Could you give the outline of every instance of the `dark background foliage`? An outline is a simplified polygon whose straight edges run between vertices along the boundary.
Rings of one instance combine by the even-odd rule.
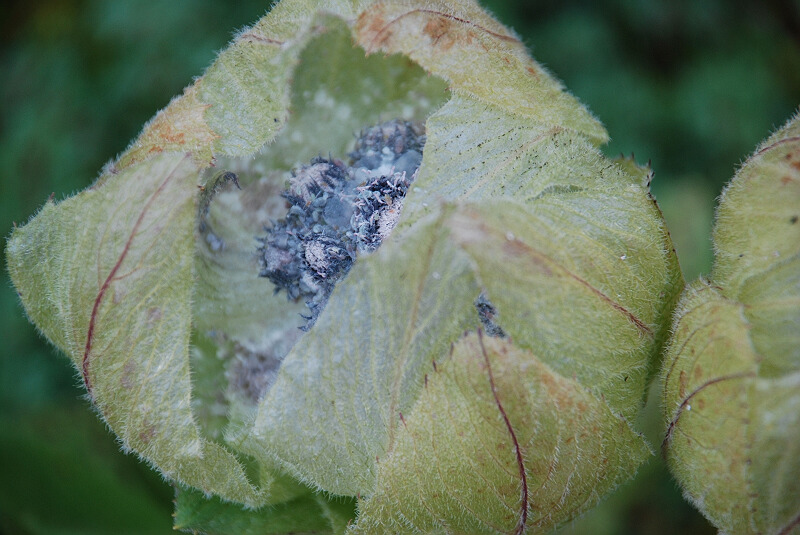
[[[537,60],[544,64],[605,123],[613,139],[605,149],[610,156],[633,153],[640,164],[651,160],[656,173],[653,189],[663,208],[688,280],[710,270],[710,233],[715,198],[739,164],[769,132],[787,120],[800,102],[800,1],[778,0],[745,3],[725,0],[560,1],[548,0],[484,0],[484,4],[521,36]],[[262,1],[162,0],[44,0],[6,3],[0,21],[0,229],[6,235],[14,222],[25,222],[52,192],[59,199],[89,186],[101,167],[137,135],[145,121],[201,73],[237,29],[258,19],[270,6]],[[136,460],[119,453],[113,439],[90,411],[72,366],[37,334],[27,321],[7,277],[0,291],[0,529],[4,533],[170,533],[172,489]],[[636,477],[594,511],[564,529],[573,533],[626,534],[711,533],[715,532],[683,499],[658,457],[654,457]],[[638,424],[654,445],[659,443],[658,397]]]

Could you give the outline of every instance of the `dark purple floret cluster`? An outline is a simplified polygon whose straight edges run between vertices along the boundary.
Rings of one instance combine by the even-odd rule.
[[[485,293],[481,293],[474,303],[483,329],[488,336],[492,337],[505,338],[506,334],[497,322],[498,316],[497,310],[488,298]]]
[[[368,129],[360,134],[350,158],[350,165],[336,158],[317,158],[294,172],[283,195],[287,202],[287,213],[284,218],[274,222],[261,242],[259,250],[262,268],[260,275],[267,278],[275,285],[276,291],[285,290],[290,300],[304,299],[310,310],[305,329],[310,328],[325,305],[335,285],[347,274],[358,255],[376,250],[395,226],[399,218],[404,199],[420,165],[425,138],[421,127],[412,123],[394,120]]]

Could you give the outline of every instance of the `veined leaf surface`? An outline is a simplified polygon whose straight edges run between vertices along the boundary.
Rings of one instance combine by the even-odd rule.
[[[721,198],[714,234],[716,257],[710,280],[692,283],[682,298],[662,374],[666,431],[662,452],[689,499],[724,533],[800,533],[800,324],[800,121],[797,116],[763,143],[737,173]]]
[[[362,498],[355,530],[399,528],[412,515],[417,525],[439,530],[544,530],[577,514],[635,471],[647,448],[629,424],[641,405],[682,279],[661,216],[647,190],[646,173],[630,163],[607,160],[595,148],[608,138],[604,128],[531,57],[515,35],[470,1],[329,2],[284,0],[256,24],[240,32],[204,75],[146,125],[141,135],[89,190],[58,204],[50,203],[9,241],[9,269],[31,319],[77,366],[98,409],[121,440],[169,478],[227,501],[284,510],[292,521],[332,512],[314,501],[303,484],[336,495]],[[255,239],[284,208],[279,195],[291,169],[325,153],[344,158],[357,130],[393,118],[424,123],[428,137],[420,169],[396,229],[376,253],[361,255],[308,334],[297,330],[302,303],[287,303],[259,273]],[[460,477],[494,482],[480,513],[456,526],[447,492]],[[215,499],[188,493],[178,503],[185,527],[215,531]],[[480,320],[474,304],[482,293],[496,306],[498,324],[512,339],[486,340],[486,351],[475,350]],[[442,501],[429,510],[408,511],[394,501],[417,488]],[[228,509],[230,525],[260,526],[269,513]],[[236,365],[249,358],[275,361],[260,377],[242,375]],[[432,399],[458,406],[459,420],[438,423]],[[448,475],[425,480],[416,466],[423,460],[448,469]],[[410,455],[408,448],[425,433],[438,444]],[[340,533],[347,523],[312,518],[306,526],[328,526]],[[490,366],[496,366],[498,391],[484,388]],[[470,400],[454,389],[460,380],[480,396]],[[466,453],[444,463],[440,456],[450,447]],[[228,171],[240,176],[241,190],[224,180]],[[434,437],[444,426],[458,423],[458,431]],[[518,485],[529,477],[532,485],[524,496]],[[462,340],[449,360],[449,347]]]

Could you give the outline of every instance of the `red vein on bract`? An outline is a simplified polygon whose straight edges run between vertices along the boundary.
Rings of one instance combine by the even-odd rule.
[[[89,376],[89,358],[91,352],[97,318],[100,305],[109,287],[121,265],[128,253],[134,238],[138,230],[142,223],[147,212],[154,201],[163,191],[167,184],[175,175],[173,170],[165,179],[155,192],[150,197],[140,213],[134,225],[122,251],[117,261],[109,273],[102,285],[95,299],[90,319],[81,370],[84,383],[91,398],[93,399],[91,380]]]
[[[581,277],[562,267],[567,274],[594,293],[602,300],[608,303],[613,308],[628,318],[628,320],[634,324],[639,331],[651,337],[654,336],[652,329],[635,315],[622,305],[618,303],[605,294],[600,290]]]
[[[782,529],[778,533],[778,535],[787,535],[796,527],[800,525],[800,514],[798,514],[793,520]]]
[[[259,42],[261,43],[282,46],[285,44],[284,42],[276,39],[265,37],[252,32],[248,32],[240,35],[238,39],[244,40],[250,42]]]
[[[521,492],[521,508],[520,517],[513,533],[516,535],[521,535],[524,531],[527,519],[528,501],[528,495],[527,478],[520,448],[517,438],[509,419],[501,402],[497,394],[493,375],[490,362],[483,341],[483,335],[481,330],[478,330],[478,339],[486,365],[490,384],[493,396],[510,435],[515,449],[517,463],[522,485]]]
[[[777,147],[786,143],[792,143],[800,140],[800,135],[792,137],[781,139],[757,151],[752,157],[759,156]]]
[[[677,355],[681,355],[690,341],[700,330],[713,324],[715,320],[710,320],[694,329],[686,339],[682,343],[680,347],[675,353]],[[685,321],[686,318],[700,311],[712,302],[703,302],[698,305],[690,309],[684,309],[684,311],[680,317],[679,323]],[[670,379],[676,365],[679,357],[676,356],[672,361],[669,369],[665,377],[664,383],[665,385],[669,384]],[[711,286],[704,286],[703,288],[699,289],[695,295],[712,289]],[[666,397],[663,398],[666,404]],[[666,396],[666,390],[663,395]]]
[[[418,8],[406,12],[385,23],[379,31],[375,32],[375,36],[370,43],[370,48],[375,49],[374,45],[379,39],[390,27],[398,22],[402,19],[415,14],[424,14],[436,16],[443,18],[452,20],[465,25],[473,27],[501,40],[515,43],[519,43],[518,39],[512,36],[499,33],[491,30],[472,21],[446,13],[430,9]]]
[[[661,446],[662,453],[662,457],[666,459],[667,448],[671,440],[674,429],[677,424],[680,417],[686,408],[690,400],[696,395],[706,388],[723,381],[755,377],[757,375],[753,372],[743,372],[739,373],[718,377],[707,381],[698,387],[685,398],[679,406],[670,422],[664,439]]]
[[[641,320],[634,314],[608,296],[599,289],[540,250],[518,239],[515,239],[507,243],[515,247],[519,247],[530,256],[545,260],[546,263],[551,265],[586,288],[614,309],[623,315],[642,333],[652,338],[654,335],[652,329]],[[478,228],[483,234],[488,235],[492,234],[493,230],[486,224],[482,222],[477,222]],[[502,236],[501,241],[506,242],[506,237]],[[468,215],[474,220],[476,216]],[[464,244],[468,240],[462,240]]]

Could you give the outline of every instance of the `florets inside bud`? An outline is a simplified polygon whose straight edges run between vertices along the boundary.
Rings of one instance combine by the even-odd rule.
[[[287,214],[268,229],[259,250],[262,267],[260,275],[267,278],[275,285],[276,291],[285,290],[290,300],[304,299],[310,310],[305,330],[313,325],[335,286],[349,271],[358,255],[375,251],[397,224],[406,194],[417,173],[421,161],[425,138],[422,126],[402,121],[394,120],[368,129],[360,134],[350,158],[349,165],[336,158],[317,158],[294,172],[283,195],[287,202]]]

